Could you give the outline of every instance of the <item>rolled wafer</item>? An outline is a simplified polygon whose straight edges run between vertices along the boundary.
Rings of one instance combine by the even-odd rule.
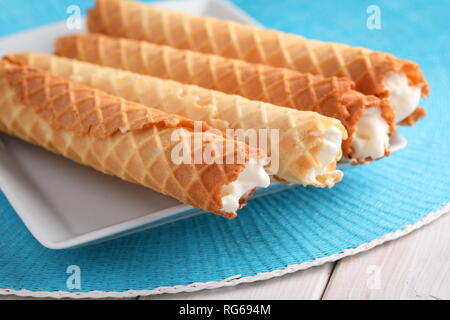
[[[201,17],[162,9],[130,1],[108,0],[96,0],[96,7],[88,13],[88,26],[90,32],[101,33],[117,37],[123,37],[169,45],[178,48],[216,54],[226,57],[291,69],[297,71],[323,75],[327,77],[332,76],[348,77],[356,83],[356,89],[362,93],[390,99],[396,112],[396,121],[402,124],[412,124],[425,115],[424,109],[417,109],[420,98],[428,95],[428,85],[418,65],[410,61],[401,59],[387,53],[335,43],[309,40],[297,35],[259,28],[228,21],[207,17]]]
[[[390,102],[386,99],[380,99],[374,96],[366,96],[352,89],[353,82],[345,78],[315,76],[281,68],[276,68],[259,64],[254,64],[218,56],[152,44],[148,42],[97,35],[78,34],[59,38],[56,42],[56,54],[63,56],[97,64],[195,85],[232,94],[237,94],[250,99],[263,101],[299,110],[316,112],[340,120],[347,130],[348,138],[342,143],[343,156],[356,164],[380,158],[389,154],[389,138],[395,131],[394,115]]]
[[[30,53],[7,56],[11,59],[50,71],[63,77],[95,87],[105,91],[162,111],[179,114],[195,120],[201,120],[225,132],[232,130],[253,133],[259,147],[265,149],[271,161],[270,171],[280,180],[292,183],[322,187],[330,187],[342,179],[342,172],[336,169],[336,162],[341,158],[341,140],[346,138],[346,131],[338,120],[326,117],[313,112],[301,111],[280,107],[257,101],[249,100],[240,96],[226,94],[193,86],[99,66],[74,60],[48,55]]]
[[[248,190],[237,199],[235,209],[232,197],[237,195],[234,188],[246,171],[253,168],[255,186],[267,186],[270,179],[265,173],[259,160],[264,160],[264,153],[260,150],[252,150],[245,143],[226,138],[217,130],[208,131],[208,126],[199,122],[198,131],[194,132],[195,122],[189,119],[139,105],[51,74],[45,71],[0,60],[0,131],[10,134],[64,156],[81,164],[92,167],[102,172],[119,177],[127,181],[146,186],[156,191],[170,196],[190,205],[231,218],[236,216],[235,211],[245,204],[245,199],[254,192],[254,187]],[[198,151],[202,156],[206,150],[216,154],[222,163],[186,163],[172,158],[174,148],[180,144],[189,146],[186,156],[193,157]],[[224,161],[226,156],[243,159],[241,163]],[[192,144],[195,135],[203,140],[201,144]],[[258,180],[257,174],[261,174],[262,178]],[[172,139],[175,133],[178,139]]]

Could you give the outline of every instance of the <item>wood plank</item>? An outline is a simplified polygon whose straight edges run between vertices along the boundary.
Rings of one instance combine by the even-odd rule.
[[[203,300],[234,299],[238,300],[243,299],[320,299],[323,293],[332,271],[334,263],[329,263],[324,265],[297,272],[268,280],[236,285],[237,286],[186,293],[168,294],[157,295],[145,297],[140,297],[140,299],[158,299],[162,300],[173,299],[184,299],[189,300],[196,299]]]
[[[24,297],[13,295],[0,295],[0,300],[55,300],[55,298],[38,298],[28,297]],[[137,300],[137,296],[133,298],[107,298],[95,299],[85,298],[75,299],[78,300]],[[76,300],[72,298],[60,298],[62,299],[57,299],[60,300]]]
[[[446,214],[432,223],[401,238],[355,256],[346,258],[338,262],[325,292],[324,299],[450,299],[450,214]]]

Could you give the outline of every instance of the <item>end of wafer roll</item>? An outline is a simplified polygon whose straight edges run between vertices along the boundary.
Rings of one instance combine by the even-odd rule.
[[[408,60],[398,58],[390,54],[382,52],[374,52],[367,50],[362,50],[368,53],[368,57],[372,66],[371,73],[367,72],[357,84],[356,89],[367,94],[374,94],[379,97],[388,99],[392,104],[393,109],[395,113],[395,123],[402,125],[411,125],[425,116],[424,109],[419,107],[420,99],[428,97],[429,93],[429,86],[418,64]]]
[[[396,132],[396,128],[392,106],[389,100],[380,98],[373,96],[367,96],[353,90],[351,90],[344,94],[342,102],[345,106],[349,113],[349,116],[342,120],[342,121],[348,132],[348,138],[343,143],[343,151],[346,159],[350,161],[353,165],[360,164],[380,159],[390,154],[389,138]]]
[[[426,110],[423,108],[419,107],[415,109],[414,112],[397,124],[401,125],[405,125],[410,126],[414,125],[417,121],[423,119],[426,115]]]
[[[423,98],[428,97],[429,93],[429,86],[421,70],[419,65],[409,60],[401,59],[394,56],[388,53],[373,51],[363,48],[354,48],[361,50],[362,53],[367,53],[370,62],[372,74],[368,72],[364,73],[360,80],[356,82],[356,89],[361,92],[367,94],[374,94],[379,97],[385,98],[389,96],[389,91],[385,86],[385,77],[390,72],[405,74],[409,86],[419,86],[421,95]]]

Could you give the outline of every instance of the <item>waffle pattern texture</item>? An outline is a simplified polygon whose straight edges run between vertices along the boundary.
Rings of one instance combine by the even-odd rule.
[[[319,115],[315,113],[281,108],[270,104],[249,100],[236,95],[228,95],[212,90],[208,90],[193,86],[184,85],[177,82],[163,80],[108,68],[103,68],[96,65],[58,57],[51,55],[44,55],[33,53],[12,55],[8,57],[20,63],[27,63],[34,67],[43,69],[71,80],[83,83],[135,102],[173,114],[180,114],[191,119],[204,121],[224,132],[228,129],[277,129],[278,133],[273,136],[270,132],[258,141],[258,146],[262,146],[262,140],[267,139],[267,154],[272,158],[278,157],[278,170],[274,173],[279,180],[306,185],[314,185],[318,187],[331,187],[342,179],[342,173],[336,170],[336,162],[341,156],[336,154],[336,159],[325,168],[318,156],[324,144],[323,140],[327,130],[334,126],[340,130],[345,140],[346,134],[345,129],[337,120]],[[279,141],[273,142],[272,137]],[[291,152],[282,152],[287,149]]]
[[[301,73],[287,69],[270,67],[266,65],[246,63],[240,60],[229,59],[214,55],[187,50],[182,50],[167,46],[153,44],[146,41],[139,41],[121,38],[115,38],[98,35],[84,35],[80,34],[59,38],[56,43],[56,54],[70,58],[157,77],[165,79],[169,79],[231,94],[237,94],[250,99],[268,102],[277,105],[305,111],[312,111],[340,120],[348,132],[348,137],[343,144],[343,154],[348,159],[353,159],[352,151],[353,134],[356,130],[358,122],[367,108],[379,108],[382,116],[390,126],[390,136],[395,132],[394,115],[391,104],[387,99],[380,99],[374,96],[366,96],[353,89],[353,82],[346,78],[315,76],[311,74]],[[371,159],[354,159],[360,162]],[[385,154],[390,154],[388,149]]]
[[[200,124],[200,137],[203,143],[197,145],[201,150],[192,149],[189,158],[194,159],[196,153],[203,155],[206,149],[210,149],[223,157],[221,164],[176,164],[171,159],[172,150],[177,143],[194,145],[194,121],[169,114],[124,100],[64,79],[44,71],[26,66],[14,64],[4,60],[0,63],[0,130],[45,148],[79,163],[90,166],[102,172],[117,176],[127,181],[143,185],[196,207],[232,218],[236,213],[222,212],[222,188],[236,179],[249,160],[249,150],[246,144],[225,138],[218,131],[206,132],[207,127]],[[226,164],[227,150],[231,150],[233,159],[243,159],[240,164]],[[180,139],[173,141],[171,136],[177,129]]]
[[[89,11],[88,20],[89,31],[119,37],[123,37],[169,45],[174,47],[219,55],[251,62],[258,63],[326,76],[346,76],[354,81],[357,90],[365,94],[387,97],[389,93],[384,86],[384,78],[389,71],[405,73],[411,85],[422,85],[422,95],[428,96],[428,86],[418,65],[410,61],[400,59],[386,53],[335,43],[306,39],[297,35],[259,28],[213,18],[196,16],[165,10],[131,1],[111,0],[96,0],[97,7]],[[419,119],[414,117],[423,115],[423,109],[409,116],[405,122],[412,123]]]
[[[448,1],[434,1],[431,7],[429,2],[419,0],[397,1],[395,5],[390,0],[377,1],[382,13],[382,30],[368,30],[365,25],[366,9],[374,1],[339,1],[266,1],[263,6],[259,1],[236,0],[235,2],[268,27],[304,35],[310,38],[347,43],[388,52],[420,63],[434,92],[424,103],[429,115],[413,128],[401,127],[398,131],[408,139],[409,146],[400,152],[369,165],[345,168],[345,179],[332,189],[296,188],[259,199],[250,200],[251,204],[240,211],[238,218],[229,221],[215,215],[202,215],[98,245],[70,250],[56,251],[45,249],[30,234],[4,198],[0,196],[0,288],[23,289],[38,291],[69,291],[73,294],[95,290],[109,291],[110,295],[132,289],[139,290],[163,287],[176,290],[174,286],[259,275],[266,272],[282,273],[275,270],[291,270],[288,266],[308,262],[342,253],[422,220],[429,213],[437,210],[450,200],[448,189],[450,182],[450,137],[446,134],[450,117],[448,110],[450,74],[450,61],[445,53],[450,51],[447,29],[448,21]],[[28,20],[20,19],[31,5],[30,16],[35,16],[43,1],[14,0],[0,12],[2,30],[16,31],[16,24],[9,23],[13,18],[21,26]],[[73,263],[81,267],[82,279],[81,290],[68,290],[66,268]],[[63,20],[66,15],[60,4],[70,5],[74,1],[56,0],[46,7],[44,16]],[[80,4],[84,10],[93,4],[90,0]]]

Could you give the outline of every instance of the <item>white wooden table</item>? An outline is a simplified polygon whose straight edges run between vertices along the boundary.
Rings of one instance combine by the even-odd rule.
[[[190,293],[168,294],[146,297],[139,297],[138,299],[295,299],[450,299],[450,212],[434,222],[399,239],[384,244],[369,251],[331,263],[269,280],[212,290],[206,290]],[[0,296],[0,299],[18,299],[14,296]]]

